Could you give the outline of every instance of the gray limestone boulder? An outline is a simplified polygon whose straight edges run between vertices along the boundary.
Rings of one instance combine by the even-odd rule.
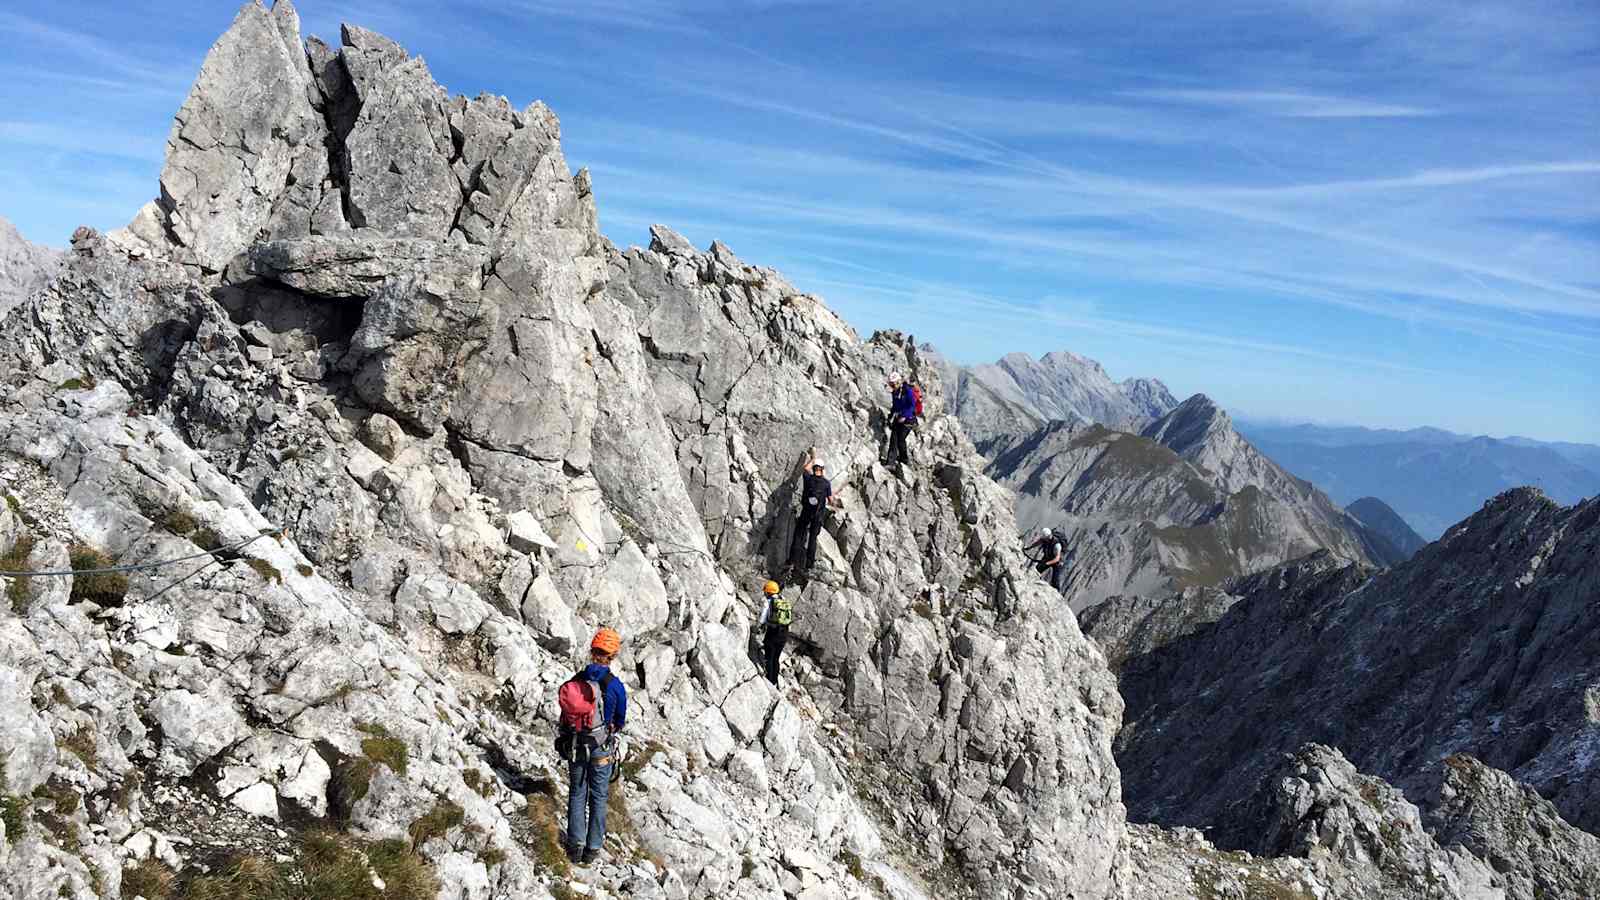
[[[1503,880],[1508,898],[1519,900],[1550,897],[1600,897],[1600,839],[1565,822],[1552,804],[1531,788],[1465,754],[1449,756],[1439,765],[1437,804],[1428,811],[1425,821],[1430,831],[1442,845],[1459,844],[1488,863]]]
[[[1424,830],[1420,812],[1392,787],[1378,779],[1360,774],[1336,749],[1312,744],[1303,747],[1262,783],[1254,794],[1240,801],[1218,835],[1218,842],[1264,856],[1287,855],[1328,862],[1344,871],[1340,894],[1359,894],[1364,889],[1375,895],[1490,899],[1507,896],[1491,867],[1459,848],[1444,849]]]

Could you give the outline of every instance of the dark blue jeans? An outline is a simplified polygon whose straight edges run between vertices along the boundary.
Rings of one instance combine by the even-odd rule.
[[[567,840],[570,847],[577,851],[587,848],[597,850],[602,849],[606,828],[607,806],[613,763],[597,766],[590,762],[569,763],[569,790]]]

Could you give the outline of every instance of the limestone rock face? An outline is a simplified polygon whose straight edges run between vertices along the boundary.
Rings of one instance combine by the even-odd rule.
[[[1156,649],[1196,632],[1221,618],[1239,600],[1237,596],[1217,588],[1186,588],[1171,597],[1117,596],[1082,611],[1079,616],[1080,625],[1101,649],[1113,671],[1120,673],[1127,662],[1147,660]],[[1337,565],[1331,555],[1323,554],[1330,564]]]
[[[721,243],[697,252],[680,236],[658,225],[649,248],[630,250],[615,261],[609,289],[640,323],[640,337],[676,458],[716,560],[751,585],[786,561],[796,518],[797,466],[806,447],[817,446],[844,507],[833,514],[820,540],[817,572],[798,594],[794,633],[819,671],[811,692],[823,707],[845,713],[845,735],[865,751],[858,787],[892,808],[908,783],[924,783],[929,806],[895,819],[896,830],[916,836],[920,852],[941,860],[948,852],[989,891],[1001,890],[1008,876],[979,862],[1015,851],[1026,853],[1043,883],[1097,885],[1115,846],[1088,833],[1117,805],[1111,773],[1083,761],[1097,757],[1071,733],[1099,741],[1119,704],[1098,673],[1102,664],[1048,591],[1005,573],[1018,562],[1005,494],[977,474],[981,462],[949,417],[933,413],[915,440],[916,473],[897,479],[879,464],[888,372],[899,370],[927,386],[926,409],[946,408],[929,361],[897,333],[876,334],[862,346],[851,330],[817,299],[794,290],[777,272],[746,265]],[[1053,727],[1016,745],[997,735],[1024,730],[1021,708],[1001,697],[1050,697],[1051,676],[1083,684],[1083,692],[1045,715]],[[1063,817],[1022,847],[1005,846],[1030,817]],[[722,708],[737,737],[747,703]],[[700,652],[708,683],[722,683],[719,667]],[[1072,861],[1056,854],[1068,843],[1078,848]]]
[[[1442,844],[1459,844],[1486,861],[1503,877],[1508,899],[1521,900],[1543,897],[1575,897],[1600,896],[1600,838],[1567,824],[1552,805],[1531,788],[1465,754],[1448,756],[1438,768],[1437,804],[1428,813],[1428,826]]]
[[[554,694],[602,623],[620,629],[634,751],[605,865],[583,876],[587,890],[646,897],[865,897],[881,882],[901,896],[1112,897],[1120,885],[1121,786],[1110,750],[1122,707],[1102,658],[1054,596],[1022,578],[1009,496],[990,481],[913,345],[893,332],[863,340],[822,303],[718,243],[703,251],[661,227],[649,247],[618,251],[599,234],[590,179],[564,163],[557,118],[545,106],[448,97],[421,62],[385,37],[347,25],[337,48],[301,37],[292,6],[247,4],[209,56],[172,132],[161,197],[120,233],[79,232],[60,278],[8,315],[0,355],[0,473],[22,512],[3,511],[1,552],[30,539],[29,565],[59,568],[78,543],[129,564],[221,550],[215,562],[133,573],[117,597],[74,598],[70,580],[37,583],[0,611],[7,792],[66,785],[82,800],[71,814],[42,800],[22,813],[29,835],[69,830],[82,852],[38,840],[0,857],[0,883],[28,885],[20,897],[118,895],[124,862],[153,856],[191,867],[196,839],[214,832],[267,857],[295,855],[294,829],[331,826],[359,843],[432,832],[415,847],[447,897],[538,897],[558,890],[528,817],[567,777],[551,746]],[[782,569],[796,513],[796,463],[811,444],[825,452],[844,508],[829,522],[812,579],[786,585],[799,610],[779,689],[764,680],[751,650],[761,582]],[[886,372],[897,367],[922,376],[934,411],[915,440],[916,464],[897,477],[877,463]]]
[[[168,141],[160,197],[139,214],[130,230],[149,243],[169,243],[183,249],[173,259],[214,273],[269,229],[289,235],[309,232],[309,224],[289,216],[287,206],[314,207],[327,173],[324,122],[313,106],[314,84],[300,37],[298,16],[291,2],[278,2],[270,11],[257,3],[244,4],[234,22],[207,55],[193,89],[175,119]]]

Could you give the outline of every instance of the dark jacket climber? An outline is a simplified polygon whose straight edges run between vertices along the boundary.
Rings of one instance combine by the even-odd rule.
[[[916,425],[916,398],[911,384],[903,379],[899,372],[890,374],[888,385],[891,392],[891,406],[889,418],[890,437],[886,463],[898,471],[900,466],[909,460],[906,444],[907,433]]]
[[[1063,567],[1062,563],[1065,549],[1064,541],[1049,528],[1043,528],[1037,539],[1025,547],[1025,552],[1030,552],[1036,548],[1041,552],[1038,557],[1029,557],[1035,564],[1036,571],[1042,575],[1046,575],[1046,580],[1053,589],[1060,590],[1059,577]]]
[[[765,601],[762,614],[758,622],[758,627],[764,628],[763,647],[766,678],[774,685],[778,685],[779,661],[787,640],[790,625],[793,618],[792,603],[781,596],[781,588],[776,582],[768,580],[764,586]]]
[[[802,482],[801,505],[787,562],[788,566],[809,572],[815,562],[817,540],[824,523],[826,509],[830,506],[839,507],[842,503],[833,493],[831,483],[825,476],[824,462],[817,458],[816,449],[812,447],[800,467]]]

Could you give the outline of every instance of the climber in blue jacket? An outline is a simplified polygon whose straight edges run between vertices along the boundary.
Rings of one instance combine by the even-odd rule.
[[[896,371],[889,376],[888,386],[891,392],[890,437],[887,464],[898,472],[902,464],[910,460],[906,447],[906,435],[915,426],[917,417],[917,399],[914,387]]]

